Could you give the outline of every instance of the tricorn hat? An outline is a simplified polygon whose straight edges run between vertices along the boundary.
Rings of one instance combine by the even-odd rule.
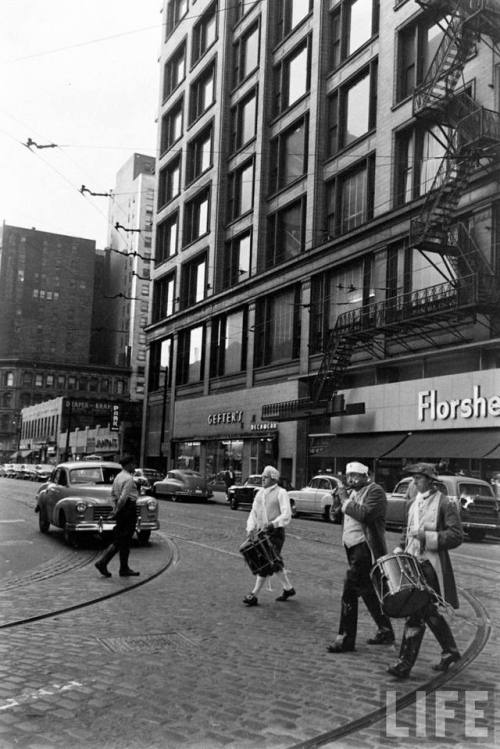
[[[417,474],[421,474],[430,478],[436,478],[437,476],[435,468],[433,464],[421,462],[422,463],[416,463],[406,467],[405,472],[413,475]]]

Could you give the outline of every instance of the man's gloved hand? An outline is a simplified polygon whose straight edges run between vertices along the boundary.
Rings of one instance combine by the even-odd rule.
[[[404,553],[404,551],[402,547],[398,546],[399,547],[394,548],[393,553],[395,554],[399,554]]]
[[[269,533],[273,531],[274,530],[274,526],[272,523],[268,523],[264,530]]]

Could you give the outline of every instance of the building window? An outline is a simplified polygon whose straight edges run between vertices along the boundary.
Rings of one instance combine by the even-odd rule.
[[[166,35],[168,37],[186,14],[188,9],[188,0],[169,0],[166,11],[167,18],[166,25]]]
[[[23,386],[31,386],[32,382],[32,373],[30,372],[25,372],[23,373],[22,382]]]
[[[435,126],[431,129],[415,126],[396,133],[395,142],[395,167],[394,184],[395,190],[394,201],[396,206],[402,205],[426,193],[431,189],[433,182],[445,153],[445,146],[442,140],[442,129]]]
[[[183,130],[183,97],[162,117],[161,124],[161,142],[160,144],[161,154],[164,154],[176,142],[181,138]]]
[[[7,387],[13,387],[14,385],[14,373],[12,372],[7,372],[6,371],[4,380],[6,388]]]
[[[215,66],[213,62],[195,81],[192,85],[190,91],[190,107],[189,120],[190,124],[200,117],[215,101]]]
[[[186,164],[186,182],[189,184],[213,166],[213,124],[211,123],[188,144],[188,156]]]
[[[178,367],[177,378],[180,385],[184,384],[200,382],[203,376],[204,358],[204,329],[202,325],[188,330],[181,331],[179,335],[179,344]]]
[[[376,120],[377,65],[374,61],[367,69],[332,94],[328,100],[328,155],[330,156],[368,133],[375,127]]]
[[[164,221],[157,225],[155,263],[157,265],[174,256],[177,251],[178,227],[179,215],[177,211]]]
[[[231,111],[232,145],[232,151],[236,151],[255,137],[256,131],[257,99],[256,90],[252,90],[250,94],[242,99],[235,105]]]
[[[308,133],[308,118],[304,117],[283,132],[271,142],[270,187],[270,193],[280,190],[307,173]]]
[[[212,377],[234,374],[246,369],[247,327],[247,314],[245,309],[219,317],[213,322],[211,344],[210,375]]]
[[[185,246],[209,232],[210,188],[205,188],[189,202],[185,204],[184,215],[184,221],[183,242]]]
[[[172,160],[160,171],[159,178],[159,185],[158,208],[161,208],[180,194],[181,157],[177,156]]]
[[[257,23],[253,25],[237,40],[233,46],[234,53],[233,58],[234,60],[233,81],[235,87],[244,80],[259,66],[259,25]]]
[[[327,184],[326,197],[326,224],[325,229],[330,237],[338,236],[355,228],[369,220],[373,215],[374,167],[374,156],[370,156],[350,170],[343,173]]]
[[[304,250],[305,238],[305,220],[306,200],[305,196],[272,214],[268,220],[268,228],[267,245],[264,259],[266,268],[272,267],[300,254]]]
[[[224,288],[233,286],[249,277],[250,273],[251,247],[251,232],[248,232],[232,239],[226,244],[225,249],[223,279]]]
[[[254,178],[254,167],[253,160],[251,160],[229,174],[228,179],[228,201],[227,205],[228,217],[228,222],[252,210],[253,204]]]
[[[36,374],[34,383],[35,387],[39,388],[43,387],[43,376],[40,374]]]
[[[430,25],[426,18],[420,18],[415,22],[409,24],[399,31],[397,38],[396,100],[400,101],[412,95],[415,87],[421,83],[438,48],[444,35],[443,21]]]
[[[288,361],[298,357],[300,346],[300,287],[293,287],[280,293],[275,294],[257,302],[256,310],[255,337],[255,366],[257,367],[273,363]]]
[[[379,23],[379,12],[380,0],[342,0],[330,15],[330,69],[335,69],[346,59],[378,33]]]
[[[55,380],[54,375],[49,374],[47,375],[46,376],[45,381],[46,387],[52,388],[54,385]]]
[[[277,25],[278,31],[278,41],[286,36],[302,22],[306,18],[313,8],[313,0],[278,0],[279,4],[279,12]]]
[[[93,392],[97,392],[98,390],[98,386],[99,382],[97,378],[90,378],[89,383],[89,391]]]
[[[186,74],[186,45],[184,41],[166,62],[164,67],[163,90],[163,100],[165,101],[181,83],[184,79]]]
[[[57,388],[62,389],[64,389],[66,385],[66,380],[65,376],[61,375],[58,375],[57,378]]]
[[[74,376],[68,376],[68,381],[67,386],[68,390],[72,390],[76,389],[76,377]]]
[[[149,296],[149,284],[142,284],[141,288],[141,292],[142,296]]]
[[[168,338],[161,341],[156,341],[151,345],[150,354],[149,381],[149,387],[152,391],[165,388],[170,386],[171,382],[172,350],[172,339]]]
[[[309,91],[310,85],[310,37],[300,44],[292,53],[281,61],[279,65],[274,68],[274,83],[275,97],[274,112],[276,115],[284,111],[305,95]]]
[[[204,254],[187,263],[182,266],[181,285],[181,306],[184,308],[191,306],[202,300],[206,294],[206,255]]]
[[[116,380],[115,383],[115,390],[116,394],[124,394],[125,392],[125,385],[123,380]]]
[[[175,273],[171,273],[154,282],[153,289],[153,299],[152,322],[157,322],[166,318],[172,314],[174,310],[175,292]]]
[[[217,25],[216,4],[213,4],[203,15],[200,20],[193,28],[192,49],[192,58],[191,62],[193,66],[216,41],[217,29]]]
[[[110,383],[109,379],[105,378],[101,380],[100,385],[100,391],[104,393],[105,393],[109,392],[110,387]]]

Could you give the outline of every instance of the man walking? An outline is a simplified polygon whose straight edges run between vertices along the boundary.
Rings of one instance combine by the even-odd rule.
[[[344,488],[342,499],[342,510],[344,514],[343,541],[349,566],[345,577],[341,603],[341,613],[338,637],[327,648],[328,652],[335,653],[354,651],[357,631],[358,607],[358,599],[360,595],[379,629],[374,637],[368,640],[368,644],[376,645],[393,644],[395,637],[390,619],[383,613],[370,578],[370,571],[377,558],[387,553],[385,538],[385,520],[387,501],[385,493],[381,486],[369,480],[369,468],[358,462],[350,462],[346,467],[347,484],[351,490],[349,494]]]
[[[128,565],[128,561],[132,537],[135,530],[137,519],[136,501],[138,497],[138,490],[132,475],[136,467],[136,459],[131,456],[124,456],[119,460],[123,470],[115,478],[112,486],[111,495],[115,505],[114,510],[111,516],[116,518],[116,523],[113,533],[113,542],[105,551],[101,557],[94,565],[104,577],[112,577],[106,566],[118,551],[120,562],[119,574],[124,577],[137,576],[141,573],[132,570]]]

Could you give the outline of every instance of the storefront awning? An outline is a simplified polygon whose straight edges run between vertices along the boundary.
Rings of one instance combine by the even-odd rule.
[[[376,435],[364,435],[349,436],[325,434],[318,435],[310,434],[312,442],[310,451],[312,455],[317,454],[323,457],[360,458],[380,458],[395,448],[405,439],[406,434]]]
[[[483,458],[500,444],[500,430],[475,430],[471,429],[466,431],[450,431],[418,432],[407,436],[406,440],[385,456],[395,458],[429,459],[452,458],[465,458],[476,459]]]
[[[15,452],[10,456],[9,460],[12,461],[20,459],[24,459],[32,455],[33,450],[20,450]]]

